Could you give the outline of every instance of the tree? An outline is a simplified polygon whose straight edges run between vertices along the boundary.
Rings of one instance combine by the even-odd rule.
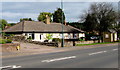
[[[117,31],[118,37],[119,39],[120,37],[120,11],[117,12],[118,16],[117,21],[113,26],[113,29]]]
[[[52,40],[52,38],[53,34],[46,34],[46,39],[49,40],[47,41]]]
[[[38,16],[38,21],[42,21],[45,22],[46,20],[46,15],[47,15],[51,18],[52,17],[52,13],[47,12],[43,12],[39,14],[41,15]],[[49,20],[52,21],[52,19]]]
[[[84,30],[83,29],[83,23],[75,22],[67,22],[67,25],[70,25],[76,28]]]
[[[16,24],[17,23],[9,23],[10,26],[12,26]]]
[[[98,28],[96,28],[97,26],[96,22],[97,22],[96,18],[94,14],[88,14],[85,19],[86,19],[84,23],[83,24],[84,28],[83,29],[88,32],[91,32],[92,30],[92,32]]]
[[[1,30],[4,30],[6,25],[7,25],[7,21],[3,19],[0,19],[0,26]]]
[[[53,14],[53,22],[62,23],[62,13],[63,15],[63,22],[65,22],[65,17],[64,13],[61,8],[58,8]]]
[[[22,18],[21,17],[20,22],[25,20],[26,21],[34,21],[30,18]]]
[[[88,9],[88,13],[86,17],[85,19],[84,17],[85,21],[84,23],[88,24],[84,26],[86,27],[90,27],[88,28],[86,29],[90,31],[94,30],[98,32],[101,37],[101,39],[103,42],[102,37],[103,36],[102,33],[106,31],[107,31],[112,28],[114,23],[116,23],[116,18],[117,18],[113,5],[109,3],[95,3],[91,5],[89,11]]]

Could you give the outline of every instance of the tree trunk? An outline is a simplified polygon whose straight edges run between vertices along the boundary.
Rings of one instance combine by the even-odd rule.
[[[98,43],[103,42],[103,32],[100,31],[99,34],[99,39]]]

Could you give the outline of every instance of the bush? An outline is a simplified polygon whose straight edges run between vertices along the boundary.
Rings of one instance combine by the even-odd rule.
[[[12,41],[13,40],[7,39],[6,38],[6,43],[11,43]]]
[[[117,41],[120,42],[120,40]]]
[[[48,40],[46,40],[43,42],[48,42]]]
[[[7,39],[0,39],[0,44],[11,43],[12,41],[13,40]]]
[[[83,39],[79,39],[79,41],[85,41]]]
[[[61,39],[57,38],[53,38],[52,41],[55,42],[61,42]]]
[[[53,39],[52,36],[54,35],[50,34],[47,34],[46,36],[47,40]]]
[[[30,35],[28,39],[27,37],[28,40],[32,40],[32,37]]]
[[[0,39],[0,44],[5,44],[7,42],[3,39]]]

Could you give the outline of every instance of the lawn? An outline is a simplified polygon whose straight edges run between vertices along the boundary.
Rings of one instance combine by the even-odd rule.
[[[101,43],[97,43],[85,44],[76,44],[76,46],[81,46],[92,45],[102,44],[106,44],[115,43],[119,43],[117,42],[105,42]]]

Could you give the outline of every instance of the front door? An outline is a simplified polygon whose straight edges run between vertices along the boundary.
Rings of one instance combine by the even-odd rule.
[[[34,39],[34,33],[32,33],[32,39]]]

